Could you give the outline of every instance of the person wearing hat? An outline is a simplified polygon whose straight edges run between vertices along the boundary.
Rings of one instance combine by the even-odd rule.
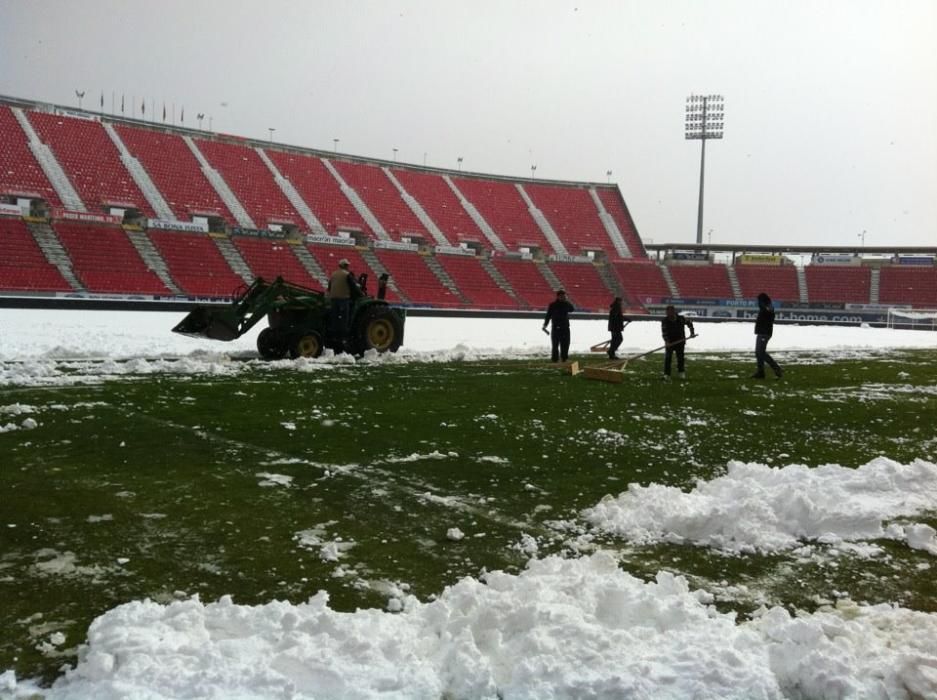
[[[343,258],[338,263],[339,267],[332,274],[329,280],[327,291],[330,299],[330,330],[333,337],[337,340],[343,341],[348,335],[350,323],[351,301],[353,297],[357,296],[358,287],[354,276],[349,268],[350,264],[348,260]]]
[[[546,333],[547,325],[552,322],[551,337],[551,361],[555,363],[561,361],[565,363],[568,359],[568,354],[570,343],[570,337],[569,314],[574,311],[573,305],[567,300],[565,290],[559,289],[556,293],[556,299],[549,304],[543,324],[543,329]]]

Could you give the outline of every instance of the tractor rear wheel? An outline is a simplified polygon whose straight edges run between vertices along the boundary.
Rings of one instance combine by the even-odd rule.
[[[288,351],[288,345],[286,337],[279,329],[269,327],[262,330],[258,336],[257,341],[257,349],[263,359],[268,360],[284,359]]]
[[[372,306],[364,311],[355,321],[355,338],[359,351],[363,352],[369,349],[374,349],[381,353],[389,351],[394,352],[401,346],[403,335],[402,321],[388,306]]]
[[[315,331],[306,331],[297,336],[291,345],[290,352],[292,358],[305,357],[315,358],[321,355],[323,348],[323,341],[321,335]]]

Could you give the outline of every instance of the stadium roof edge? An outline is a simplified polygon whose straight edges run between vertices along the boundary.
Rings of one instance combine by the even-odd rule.
[[[279,150],[304,154],[325,158],[426,172],[517,183],[558,185],[580,187],[588,186],[603,189],[619,189],[617,183],[605,183],[589,181],[557,180],[504,175],[420,165],[372,157],[354,155],[234,135],[150,121],[61,105],[53,103],[10,96],[0,94],[0,105],[43,111],[96,119],[107,122],[196,137],[207,138],[254,147],[275,147]]]
[[[666,243],[659,244],[644,242],[645,248],[650,251],[667,251],[674,250],[698,252],[749,252],[778,254],[783,253],[832,253],[853,254],[857,253],[872,254],[937,255],[937,246],[874,246],[853,247],[847,246],[805,246],[762,244],[712,244]]]

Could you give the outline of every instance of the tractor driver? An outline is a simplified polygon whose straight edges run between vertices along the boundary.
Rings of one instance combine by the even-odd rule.
[[[329,280],[327,291],[330,299],[330,333],[337,341],[342,341],[347,338],[350,328],[351,302],[354,297],[358,296],[358,286],[354,276],[349,268],[350,264],[348,260],[343,258],[339,262],[339,268],[333,272]]]

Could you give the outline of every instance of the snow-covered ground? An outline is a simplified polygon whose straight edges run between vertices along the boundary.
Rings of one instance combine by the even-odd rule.
[[[196,339],[171,333],[170,329],[185,316],[177,312],[84,311],[0,309],[0,360],[35,358],[86,357],[111,358],[179,356],[197,353],[256,353],[256,337],[262,323],[238,340],[225,342]],[[407,320],[401,356],[427,360],[427,354],[445,357],[454,353],[477,355],[549,354],[549,338],[541,332],[541,319],[496,319],[411,317]],[[937,332],[905,331],[848,326],[841,327],[786,325],[777,324],[768,351],[797,350],[851,350],[937,347]],[[753,323],[711,323],[697,322],[696,329],[699,336],[688,344],[688,352],[736,350],[754,351]],[[644,351],[660,345],[660,325],[654,322],[634,322],[626,327],[620,354]],[[578,320],[571,323],[572,352],[587,352],[590,345],[609,339],[603,320]]]
[[[765,609],[746,623],[716,610],[712,591],[691,590],[684,578],[663,572],[648,584],[620,570],[611,554],[601,552],[577,559],[534,558],[520,575],[495,572],[455,582],[430,602],[395,592],[385,610],[333,611],[324,592],[299,605],[277,602],[245,607],[227,597],[217,601],[132,602],[105,613],[92,624],[79,663],[50,689],[42,690],[8,671],[0,674],[0,697],[93,698],[565,698],[937,698],[937,615],[911,611],[887,602],[863,606],[844,599],[817,613],[794,616],[782,608]],[[937,466],[921,459],[905,466],[881,457],[866,465],[807,467],[731,463],[726,473],[686,493],[660,485],[634,487],[583,512],[581,522],[632,542],[688,541],[732,555],[748,551],[791,551],[808,558],[817,545],[876,557],[875,539],[892,539],[937,558],[935,530],[915,519],[937,512]],[[169,333],[181,313],[0,310],[0,387],[94,381],[132,372],[238,372],[251,363],[230,361],[230,355],[253,356],[255,332],[231,344],[196,340]],[[395,357],[364,361],[425,362],[549,353],[539,320],[434,319],[413,317],[406,324],[406,348]],[[819,351],[835,357],[908,348],[937,348],[937,333],[778,325],[770,351]],[[753,351],[752,324],[699,324],[690,352]],[[635,323],[626,328],[623,352],[641,352],[660,344],[656,323]],[[582,352],[608,336],[601,321],[573,321],[573,352]],[[13,419],[17,428],[30,417],[0,399],[0,423]],[[349,359],[324,358],[291,366],[346,364]]]

